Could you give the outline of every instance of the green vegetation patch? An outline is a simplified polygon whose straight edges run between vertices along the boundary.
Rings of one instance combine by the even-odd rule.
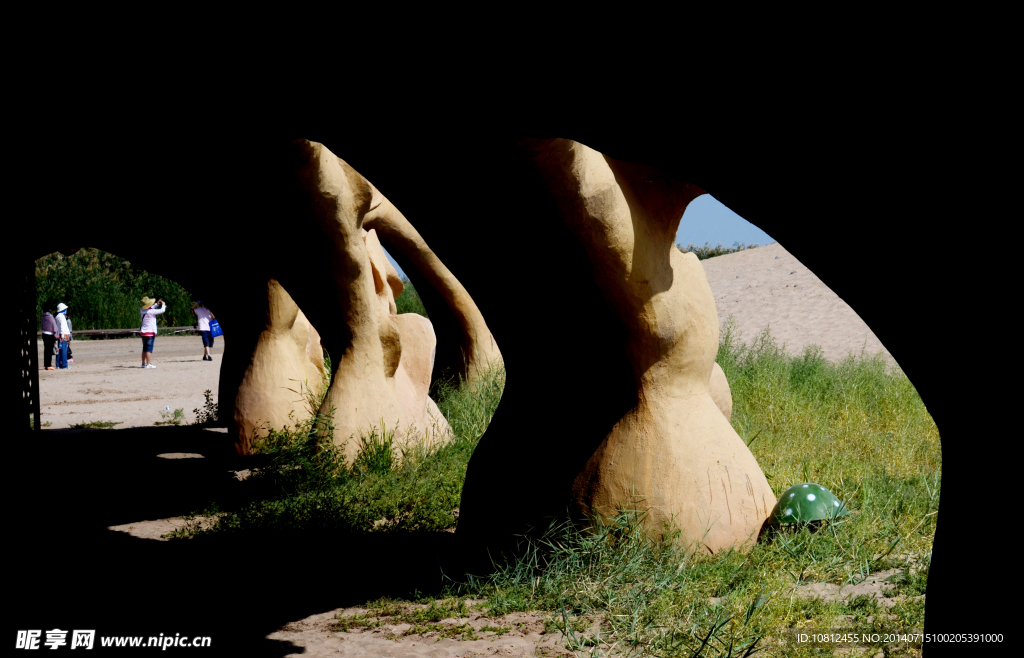
[[[193,413],[195,417],[194,425],[203,427],[216,426],[219,421],[219,404],[213,401],[213,397],[212,390],[208,389],[204,391],[204,397],[205,401],[203,407],[193,409]]]
[[[70,256],[54,253],[36,260],[36,317],[40,318],[44,311],[54,312],[58,303],[62,302],[68,305],[68,314],[75,330],[102,329],[128,329],[140,326],[140,301],[143,296],[165,299],[169,309],[157,317],[158,326],[192,326],[196,317],[191,312],[192,296],[175,282],[139,269],[123,258],[97,249],[88,248],[79,250]]]
[[[474,382],[441,382],[437,388],[443,393],[437,404],[450,423],[454,436],[450,441],[428,449],[416,441],[395,442],[395,431],[380,424],[358,439],[364,450],[351,465],[345,462],[342,450],[333,444],[333,413],[318,414],[329,384],[327,377],[313,385],[301,381],[295,390],[305,403],[304,417],[290,416],[294,423],[279,429],[265,427],[266,436],[253,439],[253,450],[270,458],[266,467],[255,470],[245,483],[247,491],[244,502],[225,513],[211,530],[184,529],[175,536],[181,537],[228,532],[289,532],[293,530],[323,530],[368,532],[454,529],[466,470],[472,451],[490,421],[504,388],[504,369],[496,365]],[[327,357],[325,372],[330,373],[330,361]],[[220,511],[217,503],[211,503],[211,508]]]
[[[403,279],[404,288],[403,291],[396,300],[397,314],[410,313],[415,313],[425,317],[429,317],[420,297],[413,284],[407,279]]]
[[[163,425],[170,425],[179,426],[184,424],[184,408],[178,408],[169,413],[169,412],[165,410],[159,411],[162,418],[162,421],[155,421],[154,425],[158,426]]]
[[[719,242],[716,247],[711,247],[709,242],[706,242],[704,246],[699,247],[691,243],[684,247],[680,244],[676,245],[679,250],[684,253],[694,253],[700,261],[702,260],[717,256],[730,254],[745,250],[759,247],[759,244],[745,245],[747,244],[737,242],[731,247],[725,247]]]

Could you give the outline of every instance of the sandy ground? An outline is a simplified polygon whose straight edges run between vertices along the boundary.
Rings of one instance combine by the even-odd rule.
[[[334,633],[330,628],[338,619],[367,613],[363,608],[339,608],[292,623],[269,635],[267,639],[287,641],[305,648],[303,656],[400,657],[473,658],[488,656],[529,657],[538,656],[574,656],[572,652],[566,649],[559,632],[543,634],[545,616],[532,613],[515,613],[496,618],[484,616],[475,612],[464,618],[443,620],[438,623],[447,628],[472,628],[475,637],[441,637],[438,631],[422,634],[404,635],[413,625],[406,623],[385,624],[374,628],[357,628]],[[508,628],[501,634],[483,628]]]
[[[140,339],[73,341],[75,361],[70,371],[39,371],[42,420],[51,428],[65,428],[77,423],[96,421],[119,421],[118,428],[150,425],[162,419],[161,410],[184,408],[187,423],[195,419],[192,410],[204,404],[203,390],[210,389],[216,394],[220,362],[224,347],[223,336],[215,341],[213,362],[201,361],[202,348],[199,336],[157,336],[153,358],[154,369],[140,369]],[[714,294],[720,323],[732,316],[741,339],[748,343],[766,326],[789,353],[800,354],[807,345],[820,345],[826,358],[835,361],[852,352],[881,353],[888,362],[894,362],[890,354],[858,315],[805,266],[778,243],[701,261]],[[43,363],[41,340],[39,362]]]
[[[221,357],[224,347],[223,337],[216,341],[213,362],[203,362],[200,338],[193,336],[158,336],[153,357],[157,369],[140,369],[140,340],[75,341],[72,371],[40,371],[40,388],[43,426],[57,429],[89,421],[119,421],[118,428],[152,426],[167,408],[185,410],[187,423],[193,420],[192,409],[203,406],[205,389],[216,392]],[[881,353],[892,364],[892,357],[854,311],[779,244],[771,245],[702,261],[716,301],[720,323],[732,316],[742,339],[749,343],[766,325],[789,353],[799,354],[806,345],[818,344],[828,359],[837,360],[852,352]],[[467,619],[445,621],[450,626],[467,623],[477,630],[478,639],[438,638],[437,633],[403,636],[406,626],[386,626],[335,632],[328,628],[338,616],[363,612],[355,607],[323,611],[288,623],[266,637],[295,647],[294,652],[281,655],[328,656],[431,656],[442,657],[569,655],[558,633],[543,634],[544,614],[521,613],[496,620],[474,614]],[[139,539],[167,542],[163,535],[185,524],[181,518],[139,520],[108,528]],[[796,595],[833,597],[866,592],[884,599],[885,573],[855,587],[813,586],[802,588]],[[201,453],[174,452],[155,455],[165,460],[206,459]],[[511,627],[502,635],[480,630],[485,625]]]
[[[201,338],[197,336],[157,336],[151,362],[155,369],[141,369],[141,339],[72,340],[74,363],[69,364],[71,370],[39,371],[41,422],[48,428],[66,428],[78,423],[98,421],[119,422],[115,427],[151,426],[162,419],[161,411],[184,409],[186,422],[194,422],[193,409],[202,408],[205,402],[204,391],[210,389],[216,398],[221,358],[224,348],[223,336],[214,340],[213,362],[204,362]],[[42,341],[38,341],[39,363],[43,364]]]
[[[888,363],[895,363],[891,355],[856,312],[809,270],[779,244],[775,244],[703,260],[702,264],[715,298],[720,324],[731,315],[743,341],[749,344],[760,331],[767,327],[780,345],[784,343],[789,354],[800,355],[808,345],[819,345],[827,359],[837,361],[851,352],[858,354],[863,350],[870,356],[880,352]]]
[[[488,656],[530,657],[539,656],[585,656],[597,649],[602,656],[623,656],[631,654],[626,648],[603,643],[600,647],[589,646],[584,650],[570,651],[560,631],[544,633],[545,620],[550,615],[534,613],[516,613],[494,618],[473,611],[468,617],[443,620],[439,623],[447,629],[472,628],[476,637],[442,637],[438,631],[406,635],[413,627],[407,623],[385,623],[381,626],[338,631],[331,628],[339,619],[368,613],[364,608],[338,608],[288,624],[266,638],[289,642],[304,648],[303,656],[406,656],[446,658],[472,658]],[[899,571],[894,569],[871,574],[861,584],[841,586],[829,584],[804,585],[793,590],[792,595],[797,597],[847,600],[858,595],[867,595],[876,598],[884,609],[896,605],[899,599],[887,596],[891,585],[885,580],[896,575]],[[594,637],[601,626],[599,618],[591,618],[590,635]],[[785,644],[784,638],[766,638],[766,644]],[[839,625],[854,622],[851,615],[839,619]],[[472,608],[476,601],[468,601],[467,606]],[[499,635],[494,628],[501,628],[505,631]],[[869,617],[867,623],[871,623],[875,617]]]

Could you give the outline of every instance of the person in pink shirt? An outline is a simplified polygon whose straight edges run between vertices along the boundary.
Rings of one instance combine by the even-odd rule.
[[[142,308],[140,312],[142,320],[140,332],[143,341],[142,364],[142,368],[156,368],[150,362],[157,329],[156,316],[166,311],[166,303],[162,300],[157,300],[147,297],[142,297]]]

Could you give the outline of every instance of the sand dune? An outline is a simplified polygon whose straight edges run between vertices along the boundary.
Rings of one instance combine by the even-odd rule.
[[[808,345],[818,345],[827,359],[837,361],[851,353],[881,354],[888,363],[895,363],[891,355],[857,313],[806,267],[780,245],[775,244],[708,259],[702,261],[709,284],[714,293],[720,324],[731,316],[742,340],[748,343],[767,326],[780,345],[785,344],[786,352],[799,356]]]

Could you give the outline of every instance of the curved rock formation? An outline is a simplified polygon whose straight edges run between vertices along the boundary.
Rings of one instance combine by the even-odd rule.
[[[715,404],[723,414],[727,420],[731,421],[733,402],[730,386],[724,372],[717,362],[713,364],[709,386],[709,392]]]
[[[463,286],[433,252],[413,226],[398,209],[371,184],[370,208],[363,220],[363,227],[369,230],[375,230],[393,252],[399,254],[423,277],[445,302],[456,320],[460,334],[457,338],[462,355],[461,373],[473,380],[488,363],[501,363],[501,354],[488,327],[475,303]]]
[[[674,236],[686,204],[703,190],[673,181],[648,168],[614,160],[570,140],[542,140],[531,144],[537,169],[559,205],[563,219],[582,243],[598,285],[628,332],[625,352],[632,367],[638,402],[618,421],[593,454],[572,487],[572,500],[578,511],[612,516],[619,509],[646,508],[651,532],[658,533],[666,522],[681,528],[685,540],[712,552],[753,541],[776,500],[754,457],[726,419],[732,410],[720,408],[711,393],[718,342],[718,325],[714,299],[697,257],[674,248]],[[724,381],[723,375],[714,386],[721,392]]]
[[[259,336],[249,364],[244,373],[236,395],[233,416],[237,428],[236,449],[240,454],[249,454],[253,438],[266,435],[266,425],[277,428],[293,424],[288,415],[294,410],[296,421],[309,416],[300,395],[300,384],[307,384],[318,391],[324,374],[323,354],[319,335],[291,297],[277,281],[272,279],[266,285],[266,327]]]
[[[428,396],[436,340],[430,320],[414,314],[396,315],[395,294],[401,292],[401,282],[389,264],[374,229],[366,230],[362,224],[372,196],[372,188],[366,180],[321,144],[303,141],[294,144],[302,155],[295,179],[309,203],[314,223],[330,244],[332,282],[327,286],[319,286],[323,303],[341,310],[333,319],[333,326],[321,328],[340,349],[332,350],[333,379],[320,410],[324,414],[334,407],[334,442],[345,449],[347,459],[355,459],[361,435],[382,424],[402,443],[421,441],[429,445],[450,437],[451,429]]]

